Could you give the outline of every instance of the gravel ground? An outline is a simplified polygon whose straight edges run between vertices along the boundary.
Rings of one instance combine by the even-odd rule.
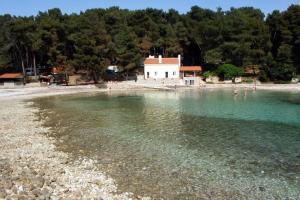
[[[2,98],[0,94],[1,103],[0,108],[0,199],[149,199],[144,197],[135,198],[133,194],[127,193],[117,193],[117,187],[113,179],[107,176],[96,168],[92,160],[86,159],[71,161],[67,154],[56,150],[53,140],[47,136],[48,130],[42,126],[42,121],[40,121],[37,114],[39,110],[33,107],[31,102],[25,101],[33,97],[82,92],[82,88],[78,89],[72,89],[58,92],[53,90],[44,90],[37,95],[35,90],[27,90],[20,92],[14,91],[2,92]],[[100,91],[92,88],[89,92],[94,91]]]

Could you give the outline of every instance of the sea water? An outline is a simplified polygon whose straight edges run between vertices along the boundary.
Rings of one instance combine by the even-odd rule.
[[[45,124],[53,129],[54,136],[61,142],[57,143],[59,149],[71,153],[75,158],[83,155],[95,160],[99,169],[114,178],[121,192],[131,192],[138,196],[149,196],[155,199],[300,199],[300,93],[294,92],[284,92],[241,90],[236,94],[231,90],[205,90],[112,92],[93,95],[87,94],[44,98],[37,101],[37,105],[42,109],[43,113],[49,117]]]

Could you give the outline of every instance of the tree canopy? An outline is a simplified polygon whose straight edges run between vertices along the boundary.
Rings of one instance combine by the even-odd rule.
[[[216,72],[220,78],[225,79],[232,79],[243,75],[244,73],[243,69],[231,64],[224,64],[220,66],[219,66],[217,70],[216,71]]]
[[[300,51],[300,5],[291,5],[285,12],[275,11],[267,16],[260,10],[251,7],[233,8],[227,11],[220,9],[214,11],[194,6],[188,13],[180,14],[174,9],[167,11],[149,8],[144,10],[138,10],[132,11],[115,7],[104,9],[92,9],[76,14],[63,14],[59,9],[55,8],[30,17],[19,17],[8,15],[0,15],[0,71],[20,71],[26,68],[35,68],[39,66],[49,66],[64,65],[71,71],[86,70],[92,78],[96,81],[109,64],[117,65],[125,72],[141,66],[143,59],[149,55],[176,56],[181,53],[184,65],[202,65],[204,69],[212,71],[222,64],[229,63],[241,68],[253,65],[260,66],[262,74],[272,80],[287,80],[292,78],[296,73],[300,73],[300,59],[298,55]]]

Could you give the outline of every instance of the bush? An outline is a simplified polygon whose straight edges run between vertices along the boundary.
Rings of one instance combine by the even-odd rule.
[[[216,72],[220,78],[225,79],[232,79],[236,77],[242,76],[244,74],[244,70],[234,65],[230,64],[224,64],[220,66],[219,66],[217,70],[216,71]]]
[[[294,67],[290,64],[282,63],[276,63],[270,70],[270,72],[271,76],[274,81],[282,81],[284,82],[291,81],[291,80],[295,75],[295,71],[296,71]]]
[[[216,73],[215,72],[207,71],[203,73],[203,76],[206,78],[208,78],[212,76],[216,76]]]
[[[266,82],[270,81],[268,76],[266,72],[265,71],[261,71],[259,75],[259,77],[258,77],[261,82]]]

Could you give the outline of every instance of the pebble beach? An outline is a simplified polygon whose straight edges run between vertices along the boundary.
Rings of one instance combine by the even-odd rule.
[[[33,106],[29,99],[35,97],[62,94],[66,94],[82,92],[83,87],[73,89],[56,90],[46,89],[30,89],[26,90],[26,94],[16,91],[11,94],[10,91],[2,92],[0,108],[1,117],[0,124],[0,146],[1,150],[0,157],[0,199],[133,199],[132,194],[126,193],[117,194],[117,187],[112,179],[95,168],[92,160],[83,158],[75,162],[70,160],[68,154],[57,151],[53,140],[46,135],[50,130],[43,127],[42,123],[37,114],[39,110]],[[84,87],[84,91],[94,92],[98,92],[100,89]]]

